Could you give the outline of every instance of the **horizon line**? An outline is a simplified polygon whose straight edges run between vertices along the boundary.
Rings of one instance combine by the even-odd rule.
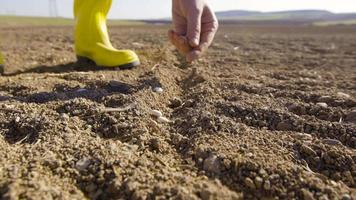
[[[323,9],[294,9],[267,11],[252,10],[238,9],[233,9],[231,10],[216,10],[215,13],[226,12],[240,11],[253,12],[257,12],[265,14],[266,13],[272,13],[285,12],[304,11],[323,11],[328,12],[334,14],[356,14],[356,11],[348,12],[334,12],[329,10]],[[0,14],[0,16],[17,17],[29,17],[48,18],[54,18],[69,19],[73,19],[73,16],[69,17],[70,16],[63,16],[59,15],[59,16],[39,15],[26,15],[18,14],[14,13],[16,14]],[[155,18],[108,18],[108,20],[130,20],[135,21],[154,20],[169,20],[172,18],[169,16],[165,17]]]

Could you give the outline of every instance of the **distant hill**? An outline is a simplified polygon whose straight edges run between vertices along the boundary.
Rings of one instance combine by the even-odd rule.
[[[331,21],[335,22],[340,21],[340,22],[345,21],[356,21],[356,13],[348,13],[338,14],[323,10],[299,10],[291,11],[269,12],[248,11],[242,10],[233,10],[231,11],[216,12],[217,16],[220,20],[252,21],[250,20],[258,21],[264,20],[275,21],[305,21],[316,22]]]

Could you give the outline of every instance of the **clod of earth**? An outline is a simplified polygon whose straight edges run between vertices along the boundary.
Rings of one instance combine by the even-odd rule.
[[[356,110],[354,110],[349,113],[347,115],[345,119],[346,122],[348,122],[356,124]]]
[[[83,171],[87,169],[91,163],[90,159],[88,158],[82,158],[81,160],[77,161],[76,166],[75,164],[76,169],[80,170],[78,171]]]
[[[215,155],[212,155],[210,156],[204,160],[203,167],[203,169],[207,171],[208,172],[217,174],[220,173],[221,169],[219,158]]]

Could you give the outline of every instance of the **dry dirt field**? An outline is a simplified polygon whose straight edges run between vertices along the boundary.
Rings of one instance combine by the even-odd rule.
[[[2,27],[0,31],[1,47],[7,62],[5,73],[0,79],[0,199],[201,199],[205,200],[222,199],[340,199],[345,200],[356,199],[356,26],[322,27],[224,25],[221,29],[208,55],[192,66],[185,65],[166,39],[167,26],[135,26],[111,27],[113,46],[137,50],[143,65],[130,71],[101,70],[88,63],[76,63],[73,51],[72,27]],[[151,114],[152,109],[161,111],[171,122],[158,121]],[[163,87],[163,93],[153,92],[154,87]]]

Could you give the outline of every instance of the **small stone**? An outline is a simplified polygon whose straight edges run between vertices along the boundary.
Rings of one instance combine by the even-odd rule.
[[[321,102],[317,103],[316,105],[321,107],[326,108],[328,107],[327,103]]]
[[[68,120],[70,118],[68,114],[64,113],[61,113],[60,115],[61,119],[66,120]]]
[[[267,174],[267,171],[265,169],[261,168],[258,173],[259,173],[259,175],[263,176]]]
[[[248,177],[246,178],[245,178],[244,182],[247,187],[253,190],[257,188],[256,187],[252,179]]]
[[[18,116],[17,116],[14,121],[17,123],[21,121],[21,118]]]
[[[257,189],[260,189],[261,188],[263,183],[263,179],[261,177],[257,176],[256,175],[254,182],[256,186]]]
[[[162,93],[164,91],[163,88],[159,87],[155,87],[154,86],[153,91],[157,93]]]
[[[206,159],[204,160],[203,167],[204,170],[212,173],[220,173],[221,169],[220,168],[220,163],[218,157],[216,155],[212,155],[210,156]]]
[[[337,95],[339,98],[349,98],[352,97],[348,94],[342,92],[338,92]]]
[[[170,103],[170,107],[173,108],[177,108],[181,106],[182,104],[182,103],[181,99],[177,98],[175,98],[171,100]]]
[[[278,123],[278,124],[276,128],[277,130],[282,131],[288,131],[292,129],[292,125],[289,123],[285,122],[282,122]]]
[[[168,118],[164,117],[158,117],[157,120],[159,123],[170,123],[171,122]]]
[[[76,163],[75,167],[77,167],[75,168],[81,171],[83,171],[87,169],[87,168],[91,163],[90,159],[88,158],[84,158],[80,160]]]
[[[350,195],[348,194],[343,194],[341,200],[351,200],[352,199]]]
[[[267,191],[271,189],[271,185],[269,180],[266,180],[263,185],[264,190],[266,190]]]
[[[150,113],[150,115],[154,116],[158,118],[159,118],[163,116],[161,112],[157,110],[151,110]]]

